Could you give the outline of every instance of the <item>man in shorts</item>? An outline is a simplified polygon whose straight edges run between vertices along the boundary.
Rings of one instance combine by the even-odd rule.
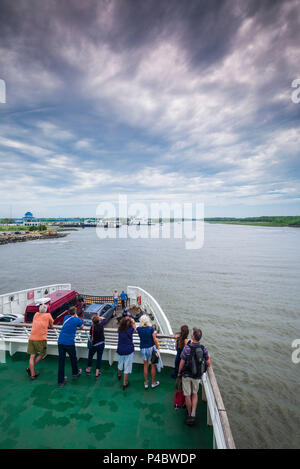
[[[192,348],[197,348],[201,347],[203,352],[203,357],[207,366],[210,366],[210,358],[206,347],[200,344],[202,334],[201,330],[197,328],[193,328],[191,336],[192,340],[190,343],[185,346],[181,354],[181,360],[180,362],[178,376],[182,376],[182,386],[185,399],[187,414],[185,421],[186,425],[193,425],[195,422],[197,405],[198,403],[198,394],[201,376],[193,377],[190,367],[186,365],[188,365],[189,361],[188,359],[192,351]]]
[[[27,352],[30,356],[29,363],[29,367],[25,368],[32,381],[39,375],[39,372],[35,372],[35,365],[42,359],[46,356],[47,350],[47,334],[48,328],[53,328],[53,319],[50,313],[48,313],[48,309],[46,305],[42,304],[39,308],[39,312],[34,315],[30,337],[29,338]]]

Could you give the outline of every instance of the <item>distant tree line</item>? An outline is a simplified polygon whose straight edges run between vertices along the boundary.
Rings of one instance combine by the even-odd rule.
[[[241,218],[221,217],[205,218],[204,221],[211,222],[226,223],[230,223],[235,224],[233,223],[244,224],[265,224],[273,226],[300,226],[300,216],[263,216],[259,217],[249,217]]]

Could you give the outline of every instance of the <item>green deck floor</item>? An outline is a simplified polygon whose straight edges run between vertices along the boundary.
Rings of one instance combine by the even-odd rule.
[[[18,448],[43,449],[78,449],[82,448],[91,449],[156,449],[211,448],[213,439],[212,429],[206,425],[206,405],[199,400],[196,425],[192,428],[184,424],[184,409],[174,410],[173,406],[174,392],[174,380],[170,377],[172,370],[166,367],[156,375],[161,384],[158,388],[145,390],[143,383],[143,367],[135,363],[130,379],[130,387],[123,392],[122,383],[116,379],[116,362],[110,367],[107,362],[103,362],[102,376],[97,382],[93,376],[83,375],[77,379],[72,379],[69,359],[67,359],[65,373],[70,379],[64,388],[58,388],[57,381],[58,358],[50,355],[36,366],[41,375],[34,381],[30,380],[25,370],[28,365],[28,358],[27,354],[17,353],[11,357],[6,353],[6,364],[0,364],[0,449]],[[79,367],[84,369],[88,361],[82,358],[79,362]]]

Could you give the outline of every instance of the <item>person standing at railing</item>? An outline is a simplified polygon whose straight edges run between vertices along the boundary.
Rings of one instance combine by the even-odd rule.
[[[178,376],[182,376],[182,386],[185,399],[187,414],[185,421],[186,425],[194,425],[196,417],[196,412],[198,401],[198,392],[201,378],[207,367],[210,366],[210,358],[206,347],[199,343],[203,332],[199,329],[194,327],[191,335],[192,341],[185,346],[182,352],[181,357],[178,374]]]
[[[127,293],[123,292],[125,291],[123,290],[120,296],[122,307],[123,311],[127,305]]]
[[[114,307],[114,311],[117,311],[118,309],[118,303],[119,295],[117,291],[118,290],[115,290],[113,295]]]
[[[122,372],[124,368],[123,385],[123,391],[129,386],[128,377],[132,370],[132,366],[134,353],[133,334],[136,330],[136,326],[133,318],[127,317],[122,318],[119,324],[118,331],[118,345],[117,349],[118,359],[118,379],[121,380]]]
[[[148,374],[149,362],[152,357],[152,353],[155,345],[158,351],[159,349],[159,345],[154,327],[152,327],[150,320],[147,315],[142,315],[139,322],[140,326],[136,328],[140,338],[140,349],[141,353],[144,363],[144,383],[145,389],[148,389]],[[154,388],[160,384],[159,381],[156,381],[156,365],[151,363],[151,371],[152,383],[151,387]]]
[[[31,379],[34,380],[40,373],[35,371],[35,365],[42,359],[46,356],[47,350],[47,334],[48,328],[53,328],[53,319],[50,313],[48,313],[48,309],[47,305],[43,304],[39,308],[39,312],[35,313],[33,320],[31,332],[28,343],[28,347],[27,351],[29,355],[30,353],[29,366],[26,370]]]
[[[96,379],[101,376],[101,369],[102,357],[105,346],[104,325],[108,322],[109,318],[100,317],[95,314],[92,318],[92,325],[90,329],[89,349],[88,360],[88,366],[85,370],[86,375],[91,375],[91,368],[93,357],[97,352],[96,374],[95,375]]]
[[[176,339],[175,346],[177,353],[175,360],[174,371],[172,375],[170,376],[175,379],[177,378],[180,361],[181,354],[185,346],[189,341],[188,337],[189,335],[189,329],[187,325],[183,325],[182,327],[181,325],[180,333],[177,334]]]
[[[73,306],[68,310],[68,314],[65,316],[63,324],[58,340],[59,361],[58,376],[58,383],[59,387],[65,386],[66,378],[64,375],[65,363],[65,359],[67,352],[70,358],[72,370],[72,377],[76,378],[80,376],[82,372],[78,367],[75,344],[75,338],[77,329],[83,329],[84,327],[83,321],[77,316],[77,310],[75,306]]]

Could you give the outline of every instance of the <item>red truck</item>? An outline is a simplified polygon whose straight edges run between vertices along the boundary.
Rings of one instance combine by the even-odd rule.
[[[82,316],[84,302],[83,298],[74,290],[60,290],[55,292],[47,295],[48,302],[45,298],[40,303],[37,299],[34,303],[28,305],[26,308],[25,315],[24,319],[26,323],[32,323],[35,313],[39,311],[39,307],[41,303],[45,303],[48,307],[48,312],[50,312],[54,320],[54,324],[62,324],[63,320],[71,306],[76,306],[78,316]]]

